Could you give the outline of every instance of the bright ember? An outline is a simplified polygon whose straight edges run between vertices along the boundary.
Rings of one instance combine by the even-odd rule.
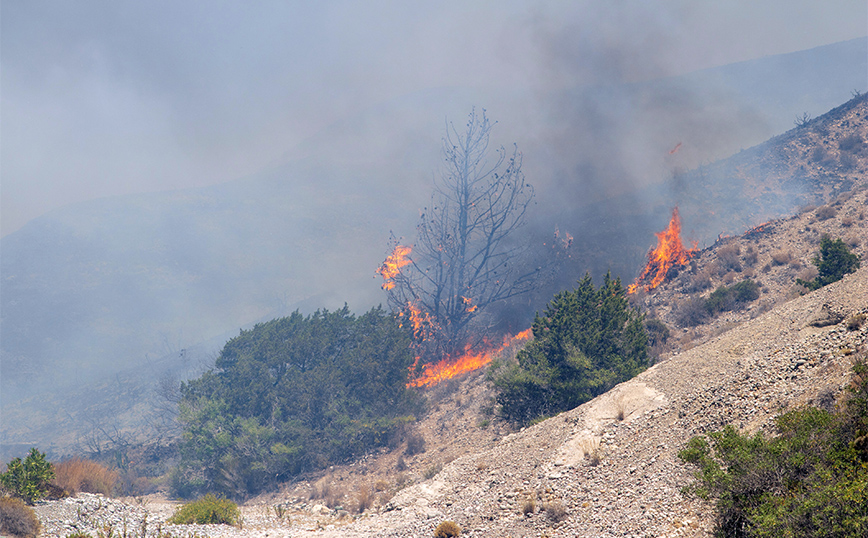
[[[692,249],[687,249],[683,246],[680,235],[681,229],[680,219],[677,206],[673,210],[668,227],[662,232],[655,234],[658,241],[656,248],[651,251],[648,256],[649,260],[642,272],[633,284],[628,287],[628,293],[633,293],[641,286],[647,291],[654,289],[664,281],[668,273],[672,268],[686,265],[697,252],[695,242]]]

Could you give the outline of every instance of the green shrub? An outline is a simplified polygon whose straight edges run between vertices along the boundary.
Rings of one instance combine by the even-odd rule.
[[[240,519],[240,512],[236,503],[224,498],[218,498],[212,494],[207,495],[195,501],[182,505],[167,522],[174,524],[220,524],[235,525]]]
[[[40,530],[40,523],[33,509],[28,506],[20,499],[7,497],[2,497],[0,500],[0,532],[5,536],[14,536],[24,538],[36,538]]]
[[[759,285],[753,281],[748,279],[727,287],[723,285],[710,294],[705,304],[706,308],[711,315],[721,312],[730,311],[740,307],[744,304],[759,298]]]
[[[573,291],[560,293],[549,303],[543,315],[537,315],[533,325],[534,340],[517,354],[517,364],[497,364],[489,372],[497,392],[496,400],[502,415],[508,420],[525,424],[539,417],[552,415],[575,407],[610,389],[617,384],[633,377],[648,367],[648,337],[640,313],[629,305],[621,283],[607,275],[599,289],[595,288],[590,276],[586,275]]]
[[[453,538],[461,535],[461,528],[453,521],[442,521],[436,528],[434,534],[435,538]]]
[[[859,256],[851,252],[843,240],[839,238],[833,241],[829,237],[824,235],[821,240],[820,251],[812,260],[818,271],[817,277],[810,281],[796,279],[797,283],[812,291],[839,280],[846,274],[854,272],[860,267],[860,260]]]
[[[7,464],[7,472],[0,475],[0,482],[16,496],[24,500],[28,505],[45,496],[49,488],[48,484],[55,476],[51,463],[46,460],[45,454],[41,453],[35,448],[31,448],[29,455],[22,462],[21,458],[15,458]]]
[[[358,457],[374,448],[390,444],[422,408],[416,391],[406,386],[414,356],[411,348],[413,328],[403,327],[395,317],[378,307],[357,318],[346,307],[334,312],[323,310],[307,317],[295,311],[291,316],[259,324],[235,337],[224,346],[212,370],[181,386],[180,421],[185,427],[180,445],[181,463],[171,479],[175,494],[198,495],[208,491],[240,499],[298,475]]]
[[[868,364],[863,356],[854,363],[851,394],[842,409],[835,413],[811,407],[786,413],[777,419],[777,436],[768,438],[762,434],[742,435],[731,426],[704,436],[694,437],[678,455],[681,459],[698,467],[695,483],[683,490],[705,499],[715,499],[718,512],[716,535],[728,537],[868,537],[868,400]]]

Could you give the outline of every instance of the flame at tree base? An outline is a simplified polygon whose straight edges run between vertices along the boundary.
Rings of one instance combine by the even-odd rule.
[[[657,246],[648,255],[648,262],[636,281],[627,288],[628,293],[634,293],[641,285],[645,291],[650,291],[660,285],[666,279],[667,275],[672,268],[686,265],[697,252],[695,242],[692,249],[688,249],[683,246],[680,235],[681,229],[680,217],[676,206],[673,210],[669,224],[665,230],[655,234],[658,241]]]
[[[506,336],[501,346],[494,346],[489,349],[475,352],[471,350],[469,345],[465,348],[465,352],[456,359],[447,357],[435,363],[425,365],[421,374],[408,382],[407,387],[416,387],[433,386],[445,380],[453,378],[461,374],[476,370],[490,363],[495,356],[503,350],[516,343],[524,341],[530,338],[532,334],[531,328],[512,336]],[[417,365],[415,364],[411,368],[411,372],[415,371]]]

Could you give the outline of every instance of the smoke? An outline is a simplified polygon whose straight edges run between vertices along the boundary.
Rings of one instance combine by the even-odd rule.
[[[491,312],[508,333],[522,330],[556,290],[569,287],[588,270],[597,277],[609,270],[631,281],[674,204],[696,199],[680,172],[728,155],[784,130],[802,111],[817,115],[846,100],[852,88],[864,88],[864,50],[818,54],[813,63],[784,67],[684,73],[864,35],[864,7],[841,9],[805,2],[799,14],[790,3],[732,2],[723,7],[686,2],[440,2],[428,4],[352,2],[201,5],[172,2],[127,3],[7,2],[2,5],[1,136],[3,398],[10,398],[12,381],[48,389],[46,371],[79,385],[162,354],[167,334],[178,349],[294,309],[339,308],[346,302],[357,312],[386,300],[374,271],[387,255],[390,232],[412,243],[419,209],[428,202],[447,121],[461,125],[472,106],[484,107],[497,122],[491,142],[523,151],[525,175],[538,194],[531,221],[516,239],[544,251],[556,228],[575,237],[572,255],[546,290]],[[683,210],[685,234],[702,232]],[[833,12],[843,19],[822,25]]]

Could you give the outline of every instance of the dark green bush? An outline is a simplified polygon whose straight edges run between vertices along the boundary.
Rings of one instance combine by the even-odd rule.
[[[811,407],[786,413],[777,419],[777,436],[768,438],[760,432],[752,436],[739,434],[731,425],[702,437],[694,437],[679,454],[680,459],[698,466],[696,483],[686,488],[684,493],[694,493],[704,499],[716,499],[718,513],[716,535],[723,537],[868,537],[868,364],[863,356],[854,364],[851,394],[844,407],[835,413]]]
[[[208,494],[198,500],[182,505],[167,522],[174,524],[219,524],[236,525],[240,519],[240,512],[236,503],[224,498],[219,498],[212,494]]]
[[[7,464],[7,472],[0,475],[0,482],[16,496],[22,499],[29,504],[44,497],[48,491],[50,482],[55,476],[51,463],[47,461],[44,453],[40,453],[36,448],[31,448],[30,453],[23,461],[19,458],[15,458]]]
[[[543,315],[537,315],[533,325],[534,340],[517,354],[517,364],[509,365],[500,363],[490,370],[490,377],[497,391],[496,400],[502,415],[511,422],[527,423],[538,417],[549,416],[575,407],[610,389],[615,385],[636,375],[648,366],[648,339],[641,314],[629,305],[621,283],[607,275],[601,287],[597,290],[587,274],[573,291],[560,293],[549,303]]]
[[[28,506],[20,499],[7,497],[0,497],[0,532],[4,536],[14,536],[24,538],[36,538],[40,530],[40,523],[33,509]]]
[[[756,300],[759,296],[759,285],[755,282],[748,279],[732,285],[728,287],[722,286],[713,291],[706,301],[706,308],[711,315],[722,312],[734,310],[751,301]]]
[[[201,494],[209,490],[239,499],[303,472],[319,469],[359,456],[376,447],[388,444],[421,409],[416,392],[405,387],[413,360],[410,328],[402,328],[395,318],[378,307],[357,318],[346,307],[334,312],[322,311],[306,317],[295,311],[291,316],[260,324],[229,341],[219,355],[213,370],[182,386],[180,418],[184,428],[181,444],[181,463],[171,479],[176,495]]]
[[[797,279],[797,283],[812,291],[839,280],[846,274],[854,272],[860,267],[860,260],[859,256],[851,252],[842,239],[831,240],[828,236],[823,236],[820,245],[820,252],[814,257],[813,262],[818,271],[817,277],[810,281]]]

